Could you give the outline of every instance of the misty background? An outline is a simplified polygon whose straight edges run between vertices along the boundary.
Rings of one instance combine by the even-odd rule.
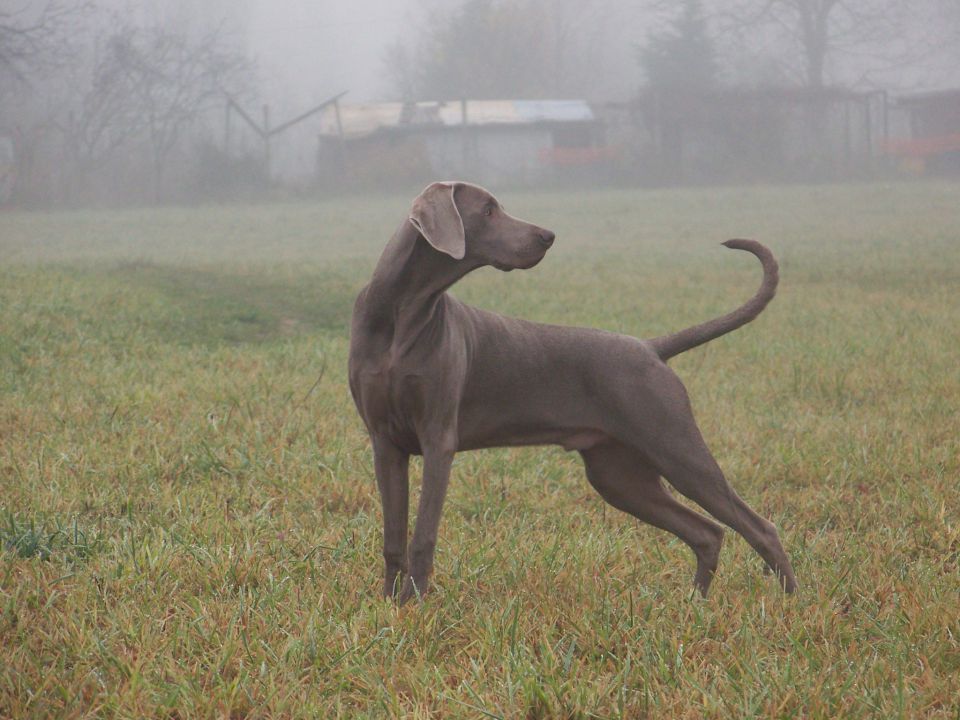
[[[500,185],[603,183],[677,184],[727,181],[822,180],[955,171],[960,150],[960,6],[955,0],[688,0],[684,2],[605,0],[358,0],[354,1],[264,0],[0,0],[0,203],[27,206],[180,202],[333,192],[366,187],[413,187],[430,178],[457,176]]]

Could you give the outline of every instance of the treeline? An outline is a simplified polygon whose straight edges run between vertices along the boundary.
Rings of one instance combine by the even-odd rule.
[[[858,88],[912,86],[957,81],[955,69],[960,60],[960,5],[954,0],[643,0],[466,0],[453,6],[433,3],[415,28],[406,28],[385,54],[384,70],[397,97],[415,99],[545,97],[583,97],[595,101],[609,87],[605,79],[612,75],[634,79],[637,86],[664,80],[688,84],[688,78],[732,85],[768,85],[816,87],[839,85]]]
[[[732,87],[895,89],[933,87],[960,83],[960,5],[954,0],[478,0],[421,0],[423,12],[397,29],[397,40],[383,50],[383,98],[402,100],[581,98],[591,101],[655,99],[647,104],[661,106],[660,98]],[[0,0],[0,202],[26,205],[155,202],[224,197],[260,192],[267,183],[259,146],[244,156],[241,144],[224,152],[226,97],[253,108],[259,104],[256,74],[243,40],[245,3],[216,5],[230,17],[211,17],[213,4],[180,3],[178,16],[163,15],[167,2],[124,3],[124,12],[110,8],[118,0]],[[316,43],[344,29],[318,25]],[[300,155],[315,153],[316,147],[301,147]]]
[[[216,117],[222,117],[225,93],[241,97],[253,88],[253,68],[238,41],[223,24],[208,25],[144,20],[135,13],[112,12],[85,1],[51,0],[0,11],[0,144],[1,166],[0,189],[7,201],[26,205],[155,202],[234,192],[238,178],[255,179],[257,163],[224,157],[212,140]],[[248,164],[250,172],[237,173],[236,164]]]

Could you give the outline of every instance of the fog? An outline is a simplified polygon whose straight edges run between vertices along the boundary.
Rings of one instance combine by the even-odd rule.
[[[416,0],[362,0],[350,3],[314,2],[307,0],[249,0],[245,31],[250,52],[257,60],[272,102],[293,102],[304,104],[346,89],[355,101],[374,101],[391,92],[383,76],[383,49],[415,21],[421,6]]]
[[[960,717],[960,0],[0,0],[0,691],[0,718],[580,717]]]
[[[952,172],[954,160],[930,156],[916,144],[960,133],[958,101],[949,91],[960,87],[960,8],[949,0],[773,0],[711,0],[670,3],[659,0],[358,0],[348,3],[325,0],[142,0],[0,0],[0,203],[29,206],[143,203],[256,199],[278,195],[342,192],[376,186],[411,187],[428,178],[456,173],[503,185],[627,183],[656,185],[729,181],[838,180],[901,172]],[[936,104],[919,106],[918,93],[940,92]]]

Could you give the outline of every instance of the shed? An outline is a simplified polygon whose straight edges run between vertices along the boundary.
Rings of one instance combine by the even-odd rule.
[[[948,89],[938,91],[908,94],[897,98],[893,106],[901,119],[898,135],[889,142],[889,153],[900,157],[906,167],[916,172],[927,172],[937,174],[960,174],[960,89]]]
[[[750,87],[725,87],[709,91],[688,93],[654,88],[644,89],[631,107],[618,112],[622,123],[632,123],[633,144],[642,180],[654,183],[744,182],[780,180],[813,181],[870,175],[874,168],[874,159],[885,137],[885,95],[881,93],[861,93],[842,88]]]
[[[372,184],[457,177],[492,185],[531,185],[595,171],[612,158],[611,150],[603,145],[602,128],[589,105],[584,100],[467,100],[450,102],[384,103],[339,106],[339,114],[330,111],[323,116],[317,161],[320,176],[330,181]]]

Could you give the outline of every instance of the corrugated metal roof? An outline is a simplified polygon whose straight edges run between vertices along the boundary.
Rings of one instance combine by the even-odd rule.
[[[340,106],[340,119],[345,137],[357,137],[371,134],[381,129],[440,126],[462,126],[464,118],[462,102],[385,103]],[[502,124],[529,124],[545,122],[589,122],[596,118],[587,102],[582,100],[476,100],[466,102],[466,122],[471,126]],[[321,134],[336,135],[338,131],[336,115],[332,110],[324,111],[321,122]]]
[[[915,92],[901,95],[896,98],[895,102],[900,105],[913,105],[934,104],[942,102],[955,102],[960,100],[960,88],[949,88],[951,89],[932,90]]]
[[[513,102],[515,112],[525,121],[530,122],[550,121],[555,122],[579,122],[590,121],[594,119],[591,107],[583,100],[549,100],[541,101],[519,100]]]

